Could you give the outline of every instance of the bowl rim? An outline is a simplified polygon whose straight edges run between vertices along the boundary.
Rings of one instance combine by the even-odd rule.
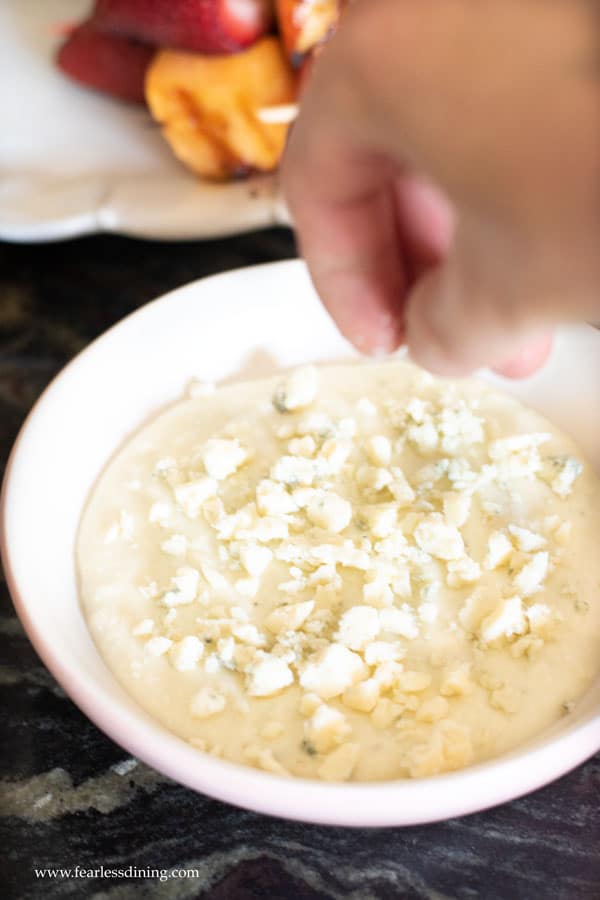
[[[21,590],[12,559],[11,509],[13,472],[32,425],[51,402],[58,385],[71,378],[92,350],[109,343],[112,334],[133,320],[143,320],[149,308],[164,306],[219,279],[245,277],[248,272],[259,270],[269,278],[277,269],[294,278],[302,264],[295,259],[230,270],[186,284],[131,312],[92,341],[57,373],[40,395],[21,426],[7,462],[0,497],[0,555],[13,604],[26,633],[41,660],[75,704],[105,734],[137,758],[185,786],[228,803],[262,813],[311,823],[357,827],[412,826],[478,812],[538,789],[575,768],[600,749],[600,708],[589,712],[582,723],[569,725],[560,736],[543,733],[505,754],[454,772],[422,778],[366,782],[327,783],[319,780],[280,776],[213,757],[187,744],[139,708],[136,716],[106,690],[85,682],[77,660],[59,659],[37,626],[34,611]]]

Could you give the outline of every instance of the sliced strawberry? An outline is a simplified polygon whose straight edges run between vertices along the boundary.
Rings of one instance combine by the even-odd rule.
[[[241,50],[253,44],[269,30],[272,18],[272,0],[97,0],[92,19],[97,27],[110,32],[130,37],[162,47],[180,48],[207,54],[231,53]]]
[[[53,36],[65,39],[79,26],[79,22],[66,20],[64,21],[56,21],[49,24],[48,29],[49,34]]]
[[[112,95],[126,101],[144,103],[144,81],[146,70],[155,52],[152,48],[130,39],[97,31],[93,25],[87,22],[74,29],[59,50],[57,57],[57,65],[71,78],[88,86]]]

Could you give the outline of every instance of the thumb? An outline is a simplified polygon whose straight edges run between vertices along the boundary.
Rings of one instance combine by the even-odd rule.
[[[413,360],[436,374],[452,376],[464,375],[482,366],[489,366],[510,377],[522,377],[536,371],[545,361],[550,351],[552,342],[547,321],[533,315],[526,302],[514,292],[519,279],[502,277],[495,268],[488,272],[483,268],[476,271],[462,263],[458,254],[452,252],[443,265],[424,274],[415,285],[408,297],[406,315],[406,339]]]

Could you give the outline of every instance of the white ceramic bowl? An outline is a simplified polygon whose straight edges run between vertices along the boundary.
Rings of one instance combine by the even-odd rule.
[[[180,395],[190,376],[217,380],[261,373],[307,361],[346,358],[352,353],[321,308],[301,262],[288,262],[230,272],[184,287],[142,308],[102,336],[68,365],[43,394],[22,429],[9,462],[2,497],[3,559],[15,607],[38,654],[78,706],[105,732],[134,755],[187,786],[234,804],[281,816],[322,823],[371,826],[415,824],[472,812],[521,795],[557,778],[600,749],[600,677],[574,711],[534,741],[501,758],[451,774],[416,780],[360,784],[332,784],[275,776],[205,756],[158,724],[129,698],[103,662],[90,637],[78,603],[74,567],[74,540],[83,503],[99,471],[119,444],[151,414]],[[576,437],[587,456],[600,470],[600,334],[587,326],[561,332],[551,361],[542,373],[521,383],[504,382],[502,386],[544,413]]]

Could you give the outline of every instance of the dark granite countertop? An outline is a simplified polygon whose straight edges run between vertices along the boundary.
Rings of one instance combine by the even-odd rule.
[[[2,715],[0,793],[0,898],[20,900],[31,898],[210,898],[216,900],[365,900],[404,898],[408,900],[597,900],[600,896],[600,755],[557,782],[528,797],[486,812],[425,827],[365,830],[320,827],[282,821],[233,808],[182,787],[131,758],[90,723],[57,686],[24,637],[3,582],[0,586],[0,691]],[[0,245],[0,453],[3,466],[22,419],[44,386],[71,356],[112,323],[153,297],[198,277],[237,266],[288,257],[294,252],[290,234],[281,229],[214,242],[162,244],[102,236],[53,245],[27,246]],[[36,877],[35,868],[70,869],[86,869],[192,869],[196,873],[190,878]]]

